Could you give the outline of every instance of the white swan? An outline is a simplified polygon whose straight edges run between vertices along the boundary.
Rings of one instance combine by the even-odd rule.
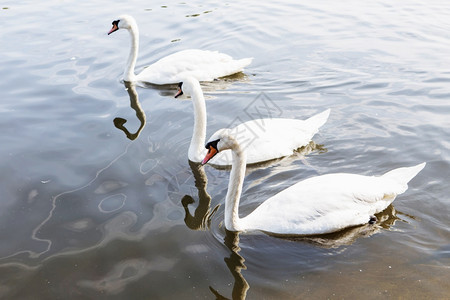
[[[275,118],[258,119],[245,122],[229,130],[235,133],[240,143],[248,149],[247,165],[266,161],[291,155],[299,148],[307,145],[318,131],[321,126],[327,121],[330,111],[328,108],[323,112],[313,116],[306,120]],[[197,80],[191,77],[186,79],[180,83],[178,93],[174,96],[177,97],[184,93],[191,96],[194,107],[194,126],[193,133],[188,153],[189,160],[196,162],[201,162],[206,153],[205,144],[207,118],[205,100],[200,84]],[[218,166],[228,166],[232,164],[231,153],[225,152],[217,156],[211,163]]]
[[[239,204],[246,168],[246,150],[241,148],[237,140],[226,130],[212,136],[206,146],[209,151],[202,163],[206,163],[218,152],[231,149],[233,160],[228,189],[225,201],[225,228],[231,231],[252,231],[257,230],[280,235],[310,235],[334,232],[350,226],[360,225],[376,220],[373,216],[387,208],[393,201],[397,195],[406,191],[408,182],[424,168],[425,163],[411,167],[395,169],[379,177],[375,177],[341,173],[331,174],[314,177],[304,180],[278,193],[264,202],[246,217],[240,219],[238,211]]]
[[[112,28],[109,32],[108,35],[120,29],[124,29],[128,30],[131,36],[131,49],[125,69],[124,74],[124,81],[158,84],[171,84],[180,82],[183,77],[192,76],[201,81],[211,81],[217,78],[230,75],[241,71],[252,62],[252,58],[247,58],[238,60],[234,60],[228,55],[214,51],[208,51],[193,49],[185,50],[172,54],[161,59],[146,68],[140,73],[136,75],[134,73],[138,52],[139,44],[139,35],[137,23],[133,17],[128,15],[122,15],[116,20],[112,22]]]

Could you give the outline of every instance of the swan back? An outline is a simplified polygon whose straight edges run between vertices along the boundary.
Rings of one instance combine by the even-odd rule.
[[[245,149],[247,153],[247,164],[253,164],[291,155],[299,148],[307,145],[318,131],[321,126],[326,122],[330,113],[329,109],[313,116],[306,120],[276,118],[258,119],[245,122],[233,128],[227,129],[227,134],[234,136],[239,143],[241,147]],[[231,153],[227,152],[223,152],[216,156],[211,164],[224,165],[231,165]],[[211,138],[217,139],[220,135],[224,134],[224,128],[215,132]]]
[[[252,58],[247,58],[235,60],[229,55],[215,51],[192,49],[183,50],[162,58],[144,69],[138,76],[137,80],[145,82],[151,82],[155,84],[162,84],[177,83],[182,81],[186,78],[193,77],[200,81],[212,81],[217,78],[230,75],[241,71],[252,62]]]
[[[282,191],[264,202],[249,215],[241,220],[242,226],[249,230],[259,230],[281,234],[322,234],[337,231],[347,227],[364,224],[368,222],[371,216],[383,211],[393,202],[397,195],[405,192],[407,188],[406,183],[421,171],[426,163],[411,167],[395,169],[381,176],[367,176],[343,173],[329,174],[310,178],[300,182]]]

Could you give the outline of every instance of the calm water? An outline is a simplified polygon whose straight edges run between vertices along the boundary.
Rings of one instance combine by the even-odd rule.
[[[248,0],[245,5],[220,1],[152,2],[137,0],[119,4],[103,1],[5,1],[0,9],[0,124],[0,190],[0,299],[186,299],[245,298],[249,299],[420,298],[441,299],[449,297],[450,253],[449,211],[450,145],[450,5],[440,1],[375,1],[362,5],[360,0],[337,4],[332,1],[298,4],[286,0],[273,4]],[[221,222],[229,172],[188,163],[187,152],[193,127],[193,105],[188,99],[174,100],[175,87],[127,88],[120,82],[129,47],[129,36],[124,30],[107,37],[113,19],[123,13],[134,15],[141,29],[141,43],[137,70],[161,57],[186,48],[220,50],[237,58],[254,57],[254,61],[243,74],[204,85],[208,112],[208,134],[237,121],[261,115],[304,118],[331,107],[331,114],[310,148],[290,158],[249,170],[244,186],[241,212],[243,216],[271,195],[300,180],[320,174],[342,171],[370,175],[381,174],[393,168],[427,162],[426,168],[410,182],[410,188],[379,216],[379,225],[354,228],[328,236],[303,239],[281,239],[261,234],[250,235],[225,232]]]

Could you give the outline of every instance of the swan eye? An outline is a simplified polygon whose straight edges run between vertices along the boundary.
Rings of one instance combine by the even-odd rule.
[[[117,26],[118,28],[118,25],[120,21],[121,20],[116,20],[112,22],[113,27],[114,26]]]

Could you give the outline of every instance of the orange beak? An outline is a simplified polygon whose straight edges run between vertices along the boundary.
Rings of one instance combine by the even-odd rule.
[[[119,28],[118,26],[114,21],[113,26],[109,32],[108,31],[108,35],[109,35],[114,32],[118,30]]]
[[[208,152],[202,162],[202,165],[206,164],[206,163],[218,153],[217,149],[216,149],[213,147],[209,147],[208,150]]]
[[[177,92],[174,97],[176,98],[184,94],[183,93],[183,92],[181,88],[178,88]]]

